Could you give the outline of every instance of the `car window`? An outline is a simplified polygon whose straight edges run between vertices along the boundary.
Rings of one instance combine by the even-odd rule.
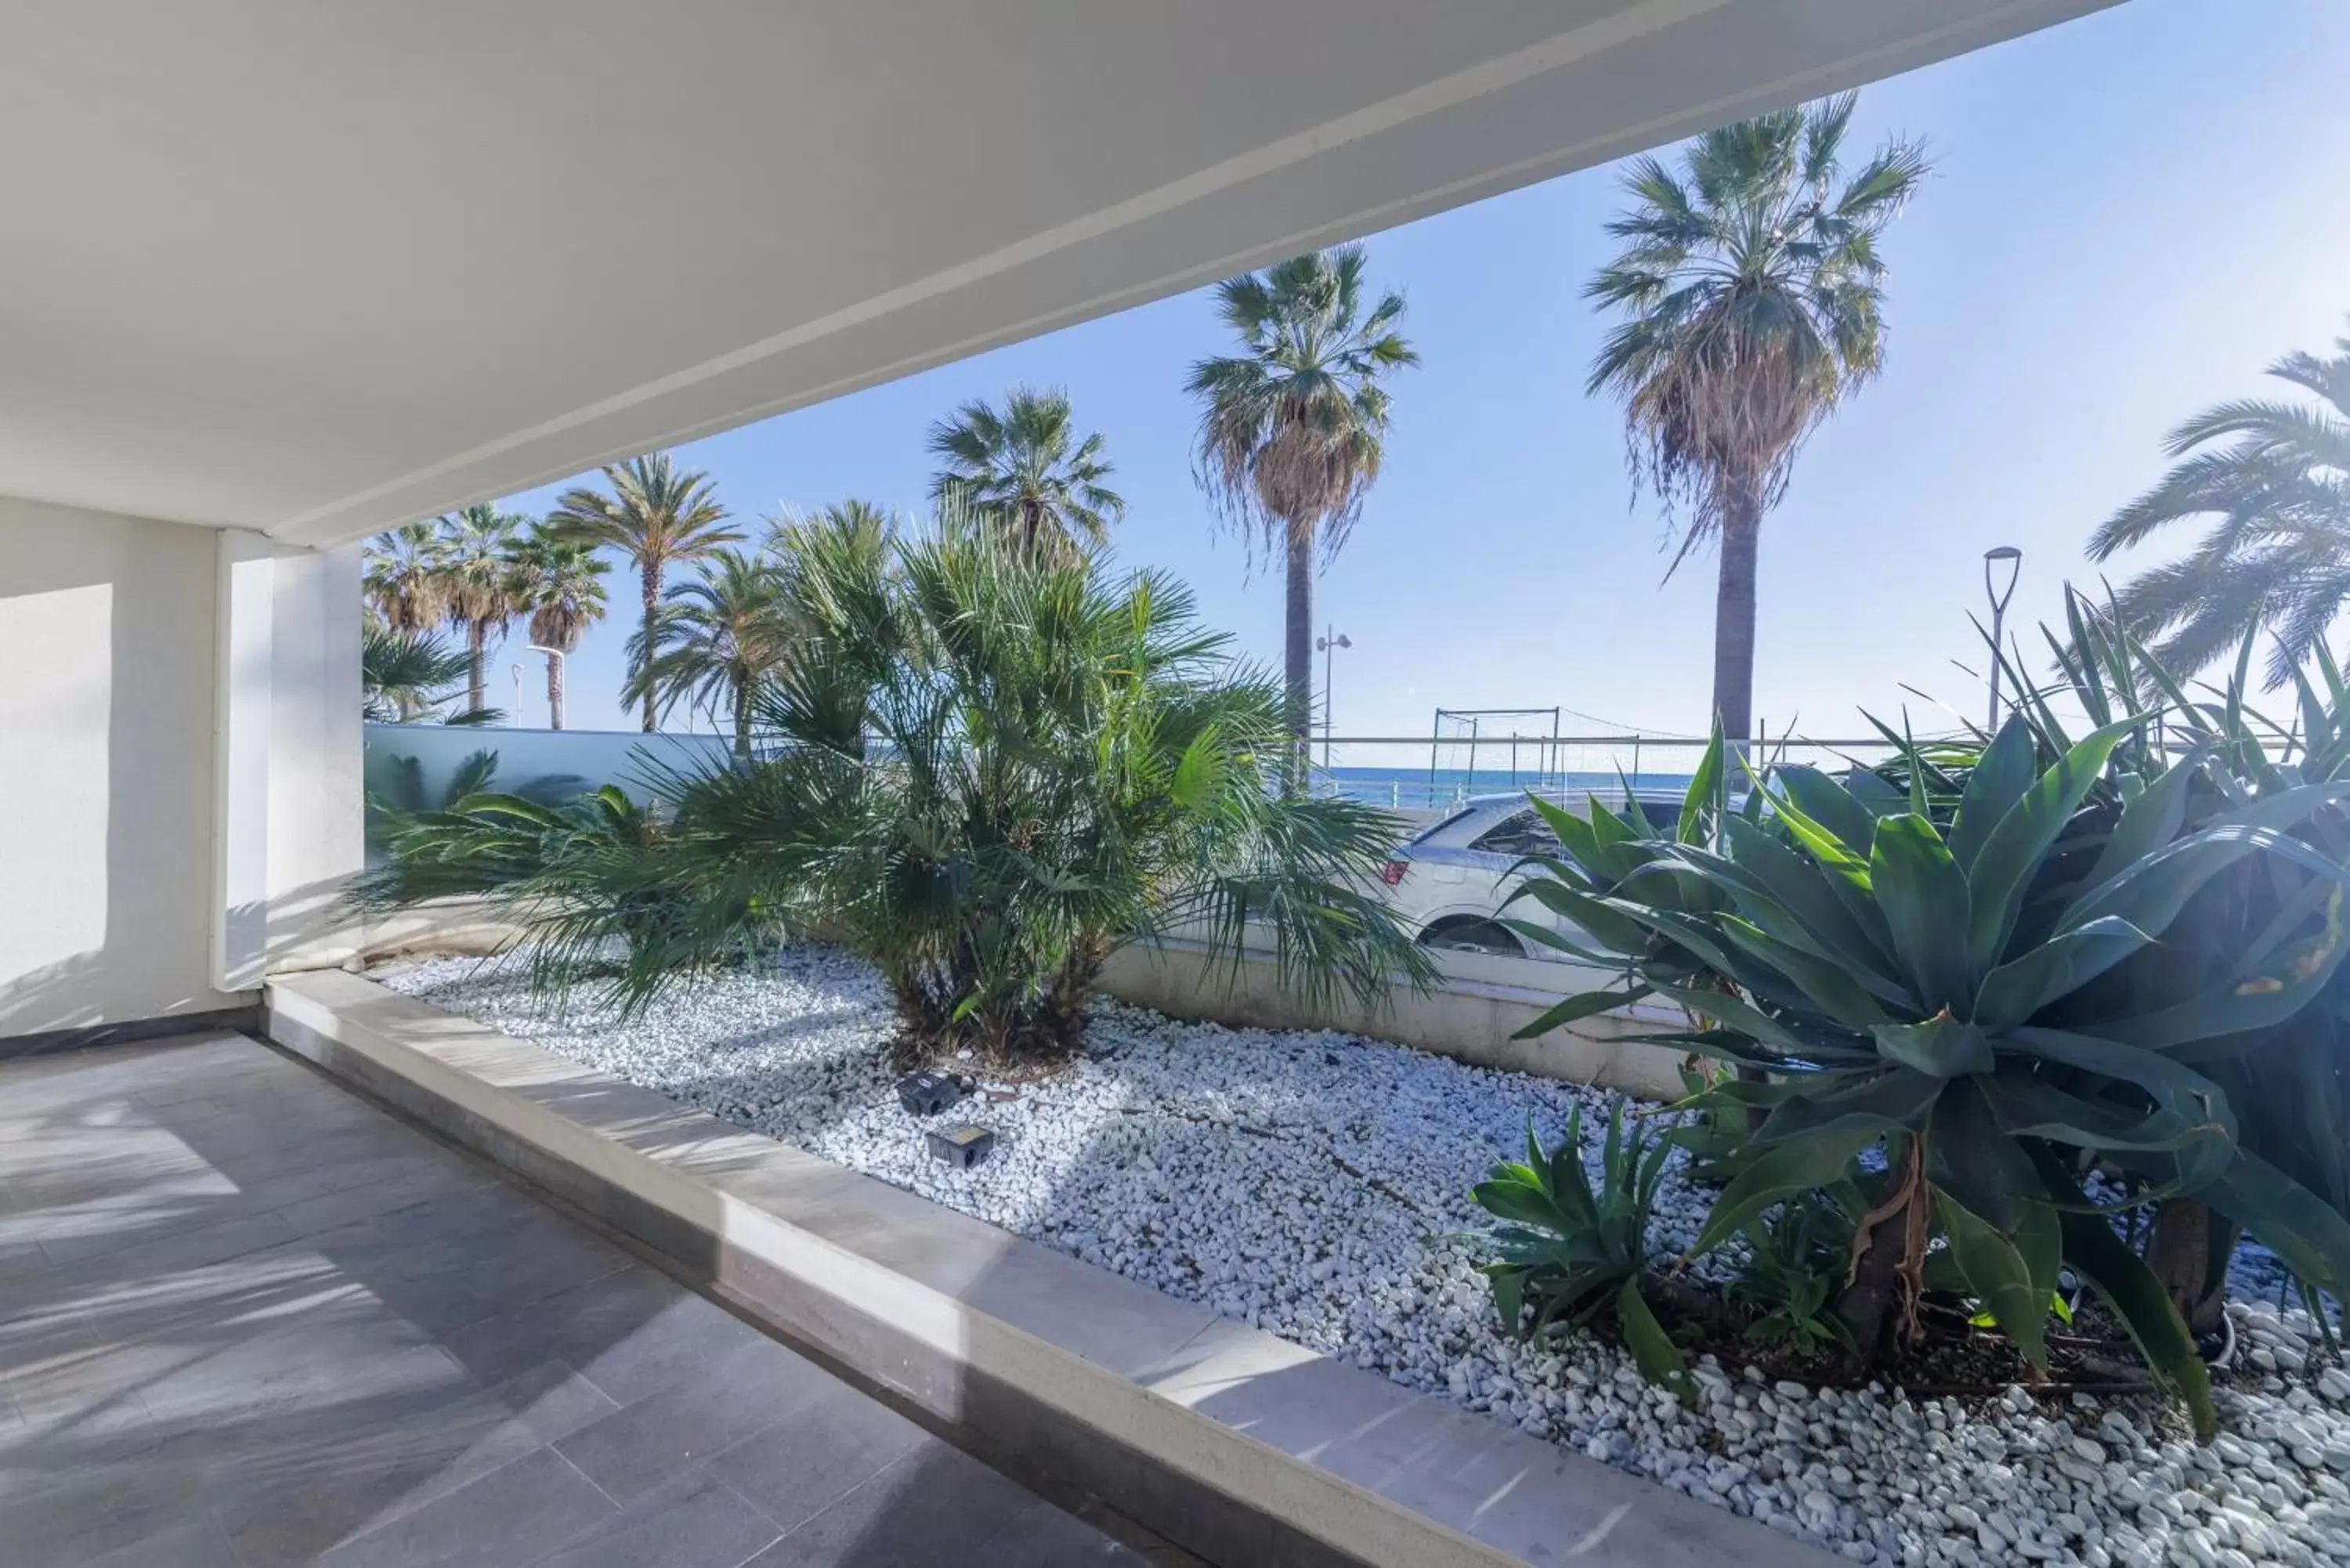
[[[1464,808],[1453,811],[1440,817],[1408,839],[1407,844],[1415,845],[1426,843],[1453,826],[1469,814],[1469,810]]]
[[[1471,849],[1505,856],[1555,855],[1562,847],[1547,825],[1530,808],[1507,816],[1471,842]]]

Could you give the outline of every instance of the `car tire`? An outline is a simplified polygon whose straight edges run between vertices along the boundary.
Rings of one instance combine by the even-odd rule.
[[[1494,920],[1471,917],[1455,917],[1437,921],[1418,937],[1419,944],[1440,950],[1481,952],[1498,956],[1526,957],[1525,944],[1513,932]]]

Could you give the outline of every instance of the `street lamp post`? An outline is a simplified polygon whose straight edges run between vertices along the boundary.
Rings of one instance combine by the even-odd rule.
[[[1325,654],[1325,677],[1324,689],[1325,720],[1324,767],[1326,774],[1331,767],[1331,741],[1333,732],[1332,675],[1334,655],[1336,649],[1352,648],[1351,640],[1347,635],[1336,633],[1333,626],[1326,623],[1326,633],[1316,640],[1315,649]]]
[[[1984,552],[1984,584],[1991,612],[1990,698],[1987,732],[1995,732],[1999,723],[2002,676],[2002,632],[2004,613],[2019,578],[2022,551],[2013,545],[1999,545]],[[2003,585],[1994,580],[2002,567],[2006,575]]]

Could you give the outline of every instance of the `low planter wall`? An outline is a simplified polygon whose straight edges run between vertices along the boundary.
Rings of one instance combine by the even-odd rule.
[[[546,1189],[670,1260],[676,1270],[850,1371],[916,1405],[971,1446],[1054,1474],[1222,1568],[1491,1568],[1575,1561],[1655,1568],[1820,1567],[1836,1560],[1768,1529],[1130,1282],[348,974],[320,971],[272,981],[265,1022],[270,1039]]]
[[[1250,953],[1238,966],[1211,961],[1202,944],[1172,939],[1158,945],[1125,947],[1114,954],[1103,975],[1103,988],[1115,997],[1182,1020],[1270,1029],[1329,1029],[1384,1039],[1478,1064],[1603,1087],[1659,1100],[1680,1097],[1679,1053],[1629,1037],[1681,1022],[1678,1014],[1642,1008],[1595,1017],[1528,1042],[1512,1036],[1565,995],[1602,982],[1602,976],[1580,966],[1448,951],[1433,953],[1441,977],[1438,988],[1425,995],[1393,986],[1381,1006],[1340,999],[1318,1010],[1280,985],[1272,956]],[[494,953],[514,941],[517,931],[474,899],[448,899],[407,910],[371,925],[366,946],[370,957],[403,953]]]

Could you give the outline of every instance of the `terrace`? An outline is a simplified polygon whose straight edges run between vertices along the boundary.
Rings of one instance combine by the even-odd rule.
[[[821,1046],[721,1061],[734,1034],[791,1033],[838,996],[728,1031],[685,1030],[694,1083],[592,1016],[552,1018],[432,966],[350,973],[381,951],[506,934],[479,908],[370,925],[341,900],[362,862],[358,541],[380,529],[829,396],[2094,10],[2092,0],[2025,0],[1950,15],[1923,0],[1453,7],[1393,5],[1336,41],[1314,5],[1214,4],[1059,26],[1016,5],[797,17],[598,4],[441,25],[411,16],[286,24],[260,7],[47,12],[7,66],[12,144],[52,151],[26,177],[27,211],[0,477],[0,742],[17,824],[0,853],[0,1538],[26,1563],[1812,1563],[1853,1495],[1800,1486],[1778,1529],[1721,1508],[1728,1467],[1617,1356],[1603,1379],[1640,1439],[1568,1442],[1591,1375],[1536,1389],[1488,1365],[1476,1387],[1449,1388],[1387,1314],[1491,1314],[1463,1298],[1465,1256],[1323,1318],[1261,1279],[1265,1255],[1332,1237],[1192,1214],[1234,1244],[1205,1282],[1075,1204],[1107,1171],[1100,1147],[1076,1150],[1029,1196],[940,1181],[853,1147],[859,1079],[778,1138],[769,1074],[826,1073]],[[1332,1092],[1314,1065],[1344,1051],[1375,1082],[1398,1048],[1313,1033],[1360,1020],[1273,1011],[1301,1077],[1230,1081],[1220,1128],[1118,1154],[1280,1176],[1284,1158],[1392,1153],[1352,1128],[1241,1124]],[[2303,1390],[2240,1462],[2325,1542],[2339,1539],[2331,1393]],[[1414,1041],[1513,1070],[1532,1061],[1501,1038],[1550,1000],[1513,971],[1449,954],[1450,986]],[[1862,1429],[1905,1418],[1854,1395],[1817,1404],[1708,1368],[1703,1397],[1725,1427]],[[661,181],[709,215],[692,255],[625,222],[562,256],[526,241]],[[1552,1078],[1669,1089],[1669,1062],[1607,1042],[1509,1086],[1556,1110],[1604,1103]],[[1178,947],[1111,984],[1172,1010],[1206,989]],[[2203,1462],[2125,1417],[2102,1441],[2190,1479]],[[656,110],[615,116],[598,62],[630,59]],[[2063,1417],[2033,1417],[2032,1475],[2063,1471]],[[1107,1082],[1148,1120],[1146,1039]],[[1982,1521],[1987,1556],[2084,1551],[2015,1533]],[[2267,1313],[2258,1350],[2306,1356],[2305,1330]],[[1447,1225],[1414,1176],[1378,1200]]]

